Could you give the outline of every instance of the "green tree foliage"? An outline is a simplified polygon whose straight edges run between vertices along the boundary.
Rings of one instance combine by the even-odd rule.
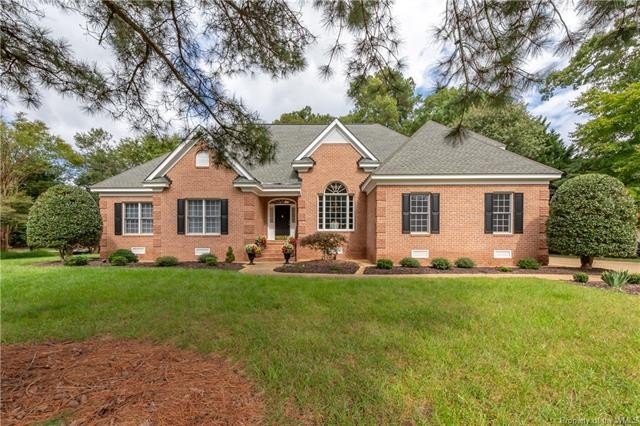
[[[102,230],[102,221],[97,203],[89,193],[83,188],[64,185],[56,185],[48,190],[39,197],[30,210],[27,223],[27,239],[29,247],[48,247],[57,249],[63,259],[77,247],[85,247],[92,248],[98,244]]]
[[[314,113],[309,105],[299,110],[281,114],[279,118],[274,121],[274,124],[328,124],[335,118],[328,114],[322,114]]]
[[[347,116],[340,118],[346,123],[378,123],[393,129],[401,131],[412,116],[418,98],[415,93],[415,84],[412,78],[406,78],[398,71],[386,68],[372,75],[359,77],[352,81],[347,93],[356,106]]]
[[[151,130],[167,124],[163,112],[168,110],[184,123],[201,124],[208,130],[212,147],[218,152],[232,153],[249,164],[272,160],[275,151],[265,127],[257,124],[259,117],[238,99],[227,93],[223,84],[225,78],[243,73],[264,73],[275,78],[284,78],[305,67],[305,50],[316,38],[303,24],[296,4],[282,0],[237,2],[224,0],[118,1],[109,0],[88,2],[79,0],[47,2],[48,7],[61,9],[84,19],[86,23],[76,30],[86,32],[96,40],[96,47],[109,50],[113,59],[108,66],[90,64],[76,57],[65,40],[55,38],[42,22],[43,10],[39,3],[16,0],[4,0],[0,9],[2,97],[6,100],[10,92],[28,105],[39,105],[43,87],[75,96],[91,111],[100,110],[110,112],[118,119],[127,118],[135,126]],[[353,77],[396,63],[398,40],[391,14],[392,2],[386,1],[313,2],[325,26],[338,34],[322,71],[326,76],[331,73],[333,59],[347,50],[344,39],[348,38],[351,47],[346,59],[347,73]]]
[[[560,137],[554,130],[550,129],[549,124],[544,118],[533,116],[526,108],[524,104],[513,101],[509,101],[502,103],[494,103],[490,97],[485,97],[483,101],[469,109],[465,112],[462,107],[463,90],[454,88],[442,88],[424,99],[416,111],[416,117],[410,128],[412,132],[416,130],[427,121],[431,120],[450,126],[454,126],[462,120],[462,125],[469,129],[482,135],[496,140],[505,144],[509,150],[545,164],[562,169],[566,168],[571,158],[571,149],[564,146]]]
[[[549,249],[555,253],[580,256],[583,269],[591,267],[594,256],[629,257],[635,255],[636,245],[635,227],[637,219],[634,203],[623,184],[617,179],[610,176],[599,174],[585,174],[568,180],[558,188],[551,201],[548,228]]]
[[[571,59],[567,67],[549,75],[541,91],[545,97],[553,96],[554,90],[561,87],[586,88],[573,104],[578,112],[589,117],[588,121],[579,125],[572,135],[573,140],[581,155],[581,161],[577,164],[579,172],[599,172],[609,174],[616,177],[626,184],[636,199],[640,202],[640,128],[637,121],[640,116],[640,34],[637,22],[631,19],[620,19],[610,29],[595,34],[584,43]]]
[[[24,233],[25,229],[29,210],[33,202],[31,197],[21,192],[18,192],[8,196],[0,198],[0,224],[2,235],[1,237],[3,242],[2,251],[7,250],[8,246],[14,243],[13,240],[22,238],[11,235],[15,232]]]
[[[16,118],[11,122],[0,121],[0,197],[2,201],[2,207],[3,217],[0,234],[0,248],[5,251],[8,247],[9,239],[12,231],[23,229],[26,221],[24,208],[26,204],[25,196],[34,198],[52,186],[61,182],[69,177],[68,171],[81,162],[81,158],[73,151],[72,147],[58,137],[50,133],[48,128],[42,121],[28,121],[23,114],[18,114]]]
[[[92,129],[85,133],[78,133],[74,136],[75,142],[83,158],[83,163],[75,181],[77,185],[88,186],[98,182],[171,151],[181,142],[177,135],[163,137],[159,137],[149,134],[136,138],[126,138],[117,143],[113,141],[112,135],[102,129]]]

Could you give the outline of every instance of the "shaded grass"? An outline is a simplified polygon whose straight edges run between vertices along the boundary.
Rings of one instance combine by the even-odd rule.
[[[47,257],[58,256],[58,252],[53,250],[45,249],[37,249],[35,250],[18,250],[0,251],[0,259],[13,259],[34,258]]]
[[[265,390],[271,423],[298,423],[300,419],[335,424],[397,424],[406,422],[460,424],[500,423],[505,424],[556,422],[563,418],[609,418],[640,415],[640,304],[636,297],[539,279],[517,278],[426,278],[393,280],[378,278],[255,277],[226,271],[169,269],[32,267],[26,260],[2,261],[2,339],[3,343],[57,339],[81,339],[104,334],[171,343],[204,352],[220,351],[243,362],[249,375]]]

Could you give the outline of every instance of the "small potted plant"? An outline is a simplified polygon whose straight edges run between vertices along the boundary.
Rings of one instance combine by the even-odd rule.
[[[257,245],[252,243],[253,244],[247,244],[245,247],[245,251],[250,261],[249,265],[250,264],[252,265],[256,256],[260,251],[260,249]]]
[[[267,241],[266,236],[262,235],[258,235],[255,239],[255,243],[258,247],[262,249],[266,248],[267,244]]]
[[[296,243],[297,242],[295,237],[288,237],[287,240],[288,243],[295,247]]]
[[[291,256],[294,252],[294,247],[291,243],[287,242],[283,244],[282,248],[282,252],[284,256],[285,262],[287,265],[289,262],[289,260]]]

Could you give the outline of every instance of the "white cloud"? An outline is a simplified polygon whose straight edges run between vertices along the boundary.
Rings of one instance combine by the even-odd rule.
[[[334,75],[329,79],[322,79],[317,69],[327,61],[326,51],[336,37],[323,29],[319,13],[306,1],[300,7],[303,13],[303,21],[317,37],[317,41],[308,51],[306,69],[286,79],[276,81],[267,75],[239,76],[225,79],[225,86],[228,92],[242,98],[246,105],[259,113],[265,121],[272,121],[284,112],[295,110],[309,104],[316,112],[337,115],[345,114],[353,107],[346,95],[348,84],[344,75],[344,64],[338,60]],[[432,89],[435,85],[433,70],[443,50],[433,37],[433,28],[441,21],[445,3],[439,0],[399,0],[394,6],[393,12],[402,40],[400,54],[406,64],[405,74],[413,78],[418,88],[422,91]],[[44,103],[40,109],[27,111],[28,118],[44,120],[55,133],[71,142],[76,132],[84,132],[94,127],[104,127],[117,138],[131,135],[128,123],[114,120],[106,114],[89,114],[83,111],[79,102],[72,98],[64,98],[52,91],[44,90]],[[66,38],[78,56],[88,61],[97,63],[102,67],[108,67],[112,61],[111,53],[98,45],[96,40],[87,34],[82,18],[75,14],[67,14],[47,5],[44,24],[50,28],[55,36]],[[565,92],[541,104],[535,95],[526,97],[532,112],[546,116],[554,127],[566,138],[577,122],[585,120],[573,112],[568,103],[577,95]],[[532,59],[528,65],[528,69],[540,69],[556,62],[566,63],[567,57],[557,57],[550,53]],[[1,114],[6,117],[26,109],[21,105],[13,103]],[[571,28],[575,28],[578,21],[577,15],[569,13],[564,15]]]

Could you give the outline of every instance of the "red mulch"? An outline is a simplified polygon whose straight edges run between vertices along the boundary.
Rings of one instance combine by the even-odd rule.
[[[252,383],[244,377],[238,367],[220,356],[199,354],[167,346],[108,338],[103,338],[80,342],[2,345],[1,404],[0,418],[2,425],[29,424],[55,418],[63,418],[74,424],[190,425],[195,424],[259,424],[263,422],[264,402]]]
[[[287,264],[275,268],[274,271],[278,272],[299,273],[314,273],[337,274],[354,274],[359,268],[358,263],[338,260],[314,260],[312,261],[306,261]]]
[[[411,268],[399,266],[395,266],[391,269],[380,269],[375,266],[365,267],[364,274],[380,275],[397,274],[494,274],[498,273],[507,275],[512,274],[573,274],[577,272],[584,272],[583,269],[570,267],[552,267],[544,266],[537,270],[529,269],[523,269],[515,267],[509,272],[502,272],[493,267],[455,268],[447,270],[441,270],[426,266],[415,268]],[[592,274],[600,274],[607,269],[593,268],[587,271]]]

